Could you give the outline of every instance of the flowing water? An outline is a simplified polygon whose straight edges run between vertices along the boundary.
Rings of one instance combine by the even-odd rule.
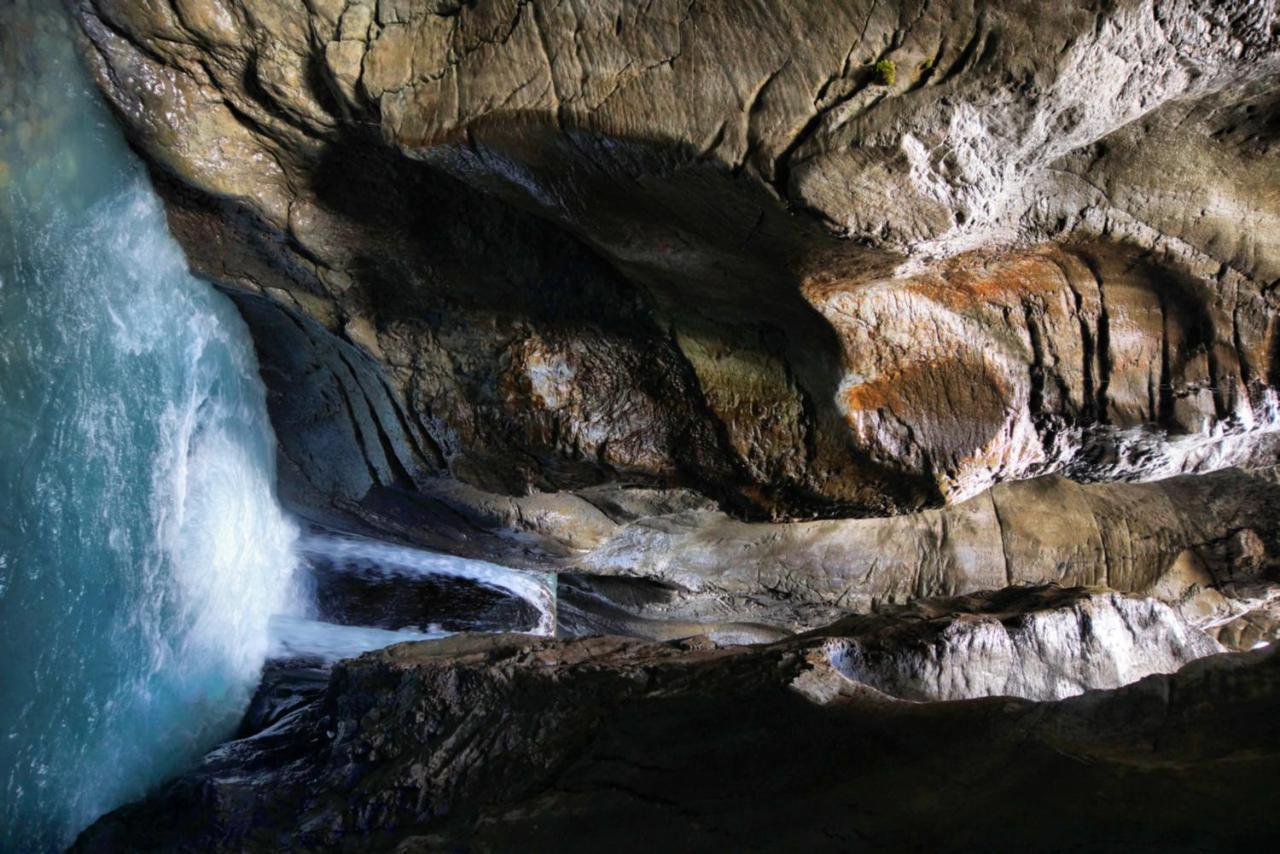
[[[400,642],[436,639],[460,632],[519,632],[550,636],[556,627],[556,582],[553,575],[515,570],[481,560],[456,557],[344,533],[327,531],[310,533],[298,542],[305,569],[299,577],[312,611],[306,615],[276,615],[270,622],[270,660],[316,660],[325,664]]]
[[[315,608],[322,620],[396,630],[407,629],[436,632],[474,631],[478,632],[517,631],[545,635],[555,632],[555,578],[547,573],[523,572],[481,560],[453,556],[347,534],[325,533],[302,537],[298,547],[310,567]]]
[[[302,539],[274,496],[274,442],[248,331],[228,299],[189,274],[143,168],[125,143],[78,60],[69,23],[54,1],[0,0],[0,639],[0,851],[58,851],[95,818],[178,773],[236,730],[268,660],[272,672],[254,707],[285,709],[314,695],[333,661],[402,641],[435,639],[459,631],[554,631],[555,583],[550,577],[333,532],[312,532]]]
[[[271,614],[303,613],[291,588],[297,533],[274,497],[274,445],[249,335],[229,300],[189,274],[140,163],[127,147],[80,64],[59,3],[0,0],[0,638],[0,850],[58,850],[97,815],[132,798],[189,763],[233,730],[257,682],[268,647]]]

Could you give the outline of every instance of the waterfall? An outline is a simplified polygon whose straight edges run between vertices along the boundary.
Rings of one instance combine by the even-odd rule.
[[[233,729],[251,695],[268,649],[268,618],[302,612],[293,584],[297,532],[274,498],[274,444],[249,334],[229,300],[189,274],[142,167],[125,144],[76,57],[69,22],[54,3],[0,2],[0,625],[4,639],[0,672],[0,850],[59,850],[99,814],[139,796],[192,762]]]

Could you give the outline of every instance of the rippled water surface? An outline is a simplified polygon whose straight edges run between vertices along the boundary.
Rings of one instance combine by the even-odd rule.
[[[0,850],[57,850],[99,814],[136,796],[189,763],[235,727],[268,652],[270,617],[300,612],[291,588],[296,530],[274,498],[274,446],[248,332],[228,300],[188,274],[143,169],[122,139],[79,63],[60,3],[0,1],[0,631],[4,636],[0,673]]]

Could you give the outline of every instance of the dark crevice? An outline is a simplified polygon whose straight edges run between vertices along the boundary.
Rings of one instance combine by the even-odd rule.
[[[1053,258],[1052,262],[1059,268],[1065,285],[1072,296],[1074,311],[1078,324],[1082,348],[1082,374],[1083,378],[1082,409],[1079,415],[1082,420],[1089,421],[1095,417],[1094,409],[1096,404],[1094,372],[1094,340],[1084,308],[1083,297],[1074,282],[1070,268],[1060,260]]]
[[[1171,362],[1172,358],[1170,344],[1170,315],[1165,295],[1160,288],[1156,292],[1161,312],[1161,355],[1158,410],[1158,423],[1167,429],[1175,427],[1174,410],[1174,394]]]
[[[1255,401],[1254,374],[1241,334],[1240,325],[1241,297],[1240,284],[1237,280],[1231,312],[1232,334],[1232,345],[1239,370],[1240,388],[1233,391],[1231,402],[1233,409],[1241,393],[1246,404],[1252,407],[1260,401]],[[1226,266],[1220,272],[1220,276],[1225,276]]]
[[[1280,389],[1280,314],[1272,314],[1269,320],[1267,332],[1268,349],[1267,380],[1268,386],[1273,389]]]
[[[394,444],[382,424],[381,420],[378,416],[373,402],[370,398],[368,393],[361,385],[361,392],[370,414],[370,418],[376,433],[385,458],[391,470],[393,483],[383,485],[394,486],[409,489],[415,485],[415,479],[400,459]]]
[[[1108,391],[1112,366],[1112,359],[1110,347],[1110,321],[1103,277],[1095,261],[1083,252],[1075,255],[1089,271],[1094,280],[1099,302],[1099,313],[1097,321],[1096,357],[1097,364],[1096,413],[1097,421],[1102,424],[1109,424],[1109,412]]]
[[[988,32],[985,26],[985,15],[980,13],[977,19],[973,33],[960,52],[956,59],[948,68],[946,72],[938,81],[939,86],[950,82],[960,74],[968,70],[975,58],[984,47]]]
[[[377,376],[386,394],[395,415],[414,452],[423,463],[442,471],[446,466],[446,461],[440,444],[424,429],[415,428],[410,422],[400,402],[399,398],[380,369]],[[428,445],[424,451],[423,442]]]

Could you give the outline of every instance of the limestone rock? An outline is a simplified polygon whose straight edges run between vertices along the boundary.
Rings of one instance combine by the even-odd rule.
[[[1274,600],[1251,610],[1212,629],[1212,633],[1221,644],[1233,650],[1244,651],[1265,648],[1280,642],[1280,603]]]
[[[1171,672],[1194,659],[1225,651],[1223,646],[1185,623],[1169,606],[1147,599],[1133,599],[1115,594],[1102,594],[1038,610],[1028,610],[1020,600],[1032,595],[1017,588],[1009,588],[957,617],[955,602],[945,602],[949,615],[891,627],[867,636],[857,631],[859,617],[838,626],[856,637],[828,644],[828,652],[836,669],[852,679],[906,700],[950,700],[989,696],[1015,696],[1041,700],[1061,699],[1094,689],[1122,687],[1152,673]],[[926,609],[939,607],[926,601],[917,606]]]
[[[651,849],[654,838],[701,850],[927,849],[1236,850],[1280,835],[1269,789],[1280,767],[1275,713],[1280,550],[1280,237],[1277,125],[1280,9],[1255,0],[1117,0],[1110,2],[615,0],[172,0],[72,0],[87,59],[165,199],[171,228],[196,269],[231,294],[254,335],[280,450],[281,494],[299,516],[343,529],[560,573],[557,639],[489,635],[402,645],[337,664],[328,680],[313,661],[273,666],[239,734],[192,772],[87,830],[78,850],[494,850]],[[321,578],[368,624],[416,618],[434,590]]]
[[[808,603],[865,612],[879,605],[1025,584],[1100,585],[1150,596],[1193,610],[1211,588],[1233,581],[1275,581],[1276,558],[1280,555],[1280,489],[1271,470],[1248,473],[1231,469],[1207,475],[1178,477],[1152,483],[1082,485],[1057,477],[1000,485],[973,499],[945,508],[898,517],[767,524],[742,522],[712,510],[642,518],[625,525],[572,563],[575,568],[589,574],[639,577],[704,596],[767,596],[794,604]],[[1206,624],[1229,614],[1211,608],[1199,618]],[[1223,536],[1223,531],[1250,530],[1244,541]]]
[[[401,645],[339,665],[323,695],[256,734],[212,753],[200,768],[145,801],[108,815],[80,837],[75,850],[106,850],[125,841],[135,850],[167,849],[178,843],[207,850],[340,849],[354,845],[426,851],[461,844],[480,851],[507,847],[516,838],[529,851],[638,846],[640,840],[680,840],[683,848],[748,847],[766,837],[771,846],[970,849],[996,838],[1009,845],[1064,844],[1094,849],[1142,843],[1177,851],[1226,846],[1277,832],[1264,785],[1278,767],[1273,724],[1278,657],[1273,652],[1203,658],[1174,674],[1047,704],[1005,697],[953,703],[902,703],[848,679],[827,636],[758,647],[717,648],[709,642],[661,645],[605,637],[564,642],[500,636]],[[1067,598],[1104,610],[1117,600],[1041,590],[1042,605]],[[880,639],[887,641],[901,621],[880,617]],[[1052,799],[1043,794],[1043,780],[1056,781]]]
[[[505,495],[619,484],[697,489],[741,517],[885,515],[965,500],[994,483],[1061,472],[1080,479],[1142,480],[1275,458],[1277,226],[1275,92],[1280,46],[1273,3],[1130,0],[1112,4],[797,2],[746,8],[736,0],[402,2],[151,4],[80,0],[75,5],[101,86],[162,179],[174,231],[201,272],[319,322],[321,350],[356,342],[400,413],[363,435],[415,435],[422,455],[390,440],[395,461],[363,463],[344,440],[349,456],[330,474],[299,453],[288,472],[309,505],[373,511],[383,491],[441,474]],[[315,396],[341,398],[337,372],[298,376],[296,363],[267,377],[281,409],[315,411]],[[265,350],[281,319],[255,310],[249,320]],[[896,78],[885,86],[875,63],[893,62]]]

